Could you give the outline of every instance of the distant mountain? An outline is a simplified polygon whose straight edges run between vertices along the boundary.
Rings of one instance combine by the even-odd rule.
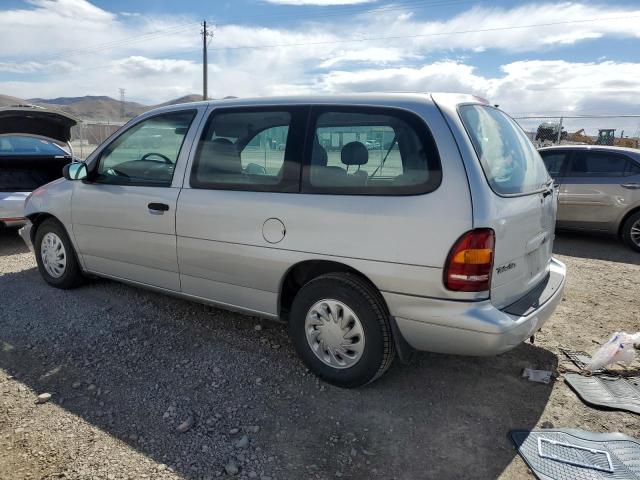
[[[124,117],[121,113],[121,102],[108,96],[86,96],[82,97],[61,97],[52,99],[36,98],[26,100],[31,103],[53,107],[83,119],[110,120],[120,120],[133,117],[145,111],[149,107],[133,102],[125,102],[124,109]]]
[[[1,95],[0,93],[0,107],[6,107],[11,106],[28,104],[29,102],[23,99],[18,98],[16,97],[5,95]]]
[[[168,106],[183,103],[187,103],[201,101],[203,96],[200,94],[190,94],[166,102],[155,105],[154,107]]]
[[[44,106],[60,110],[83,120],[98,120],[123,121],[138,115],[152,108],[196,101],[200,101],[203,97],[198,94],[191,94],[155,105],[144,105],[134,102],[125,102],[124,118],[121,114],[121,101],[105,96],[61,97],[49,99],[43,98],[32,98],[26,100],[11,96],[0,95],[0,107],[32,104]]]

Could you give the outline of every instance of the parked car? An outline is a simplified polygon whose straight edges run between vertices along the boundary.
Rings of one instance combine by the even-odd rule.
[[[62,176],[62,168],[72,160],[71,153],[62,147],[70,140],[70,128],[76,124],[76,120],[61,113],[35,107],[11,107],[0,109],[0,227],[13,227],[22,226],[25,222],[23,208],[26,197],[35,189]]]
[[[574,145],[543,148],[540,153],[559,190],[557,224],[562,228],[599,232],[619,236],[633,250],[640,252],[640,151],[621,147]]]
[[[76,287],[84,272],[263,317],[287,321],[293,344],[307,366],[321,378],[347,388],[371,382],[385,373],[396,354],[405,362],[415,350],[471,355],[492,355],[512,349],[531,336],[548,320],[561,298],[565,282],[565,266],[552,257],[556,204],[552,182],[536,149],[514,121],[498,109],[472,96],[447,94],[384,94],[354,96],[247,99],[177,105],[145,112],[101,145],[85,161],[65,166],[65,178],[36,190],[25,203],[28,222],[20,234],[35,252],[41,277],[55,288]],[[363,142],[349,140],[337,154],[322,147],[318,138],[347,137],[356,129],[391,128],[398,148],[372,158]],[[246,146],[261,132],[270,137],[286,136],[286,148],[282,152]],[[148,131],[164,131],[161,147],[144,148]]]
[[[379,149],[381,148],[381,144],[379,141],[375,140],[366,140],[364,143],[367,149],[370,150],[374,150]]]

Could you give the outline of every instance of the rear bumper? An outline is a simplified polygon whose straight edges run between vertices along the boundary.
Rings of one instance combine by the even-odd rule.
[[[566,266],[554,258],[551,262],[550,273],[554,278],[553,291],[540,292],[540,303],[533,302],[533,307],[527,309],[523,315],[516,315],[506,312],[515,310],[511,307],[501,310],[494,307],[489,300],[478,302],[455,301],[409,296],[382,292],[391,312],[395,318],[400,332],[408,344],[417,350],[453,354],[481,356],[498,354],[512,349],[533,335],[550,317],[561,300],[566,283]]]
[[[0,192],[0,223],[8,227],[18,227],[25,224],[26,220],[24,217],[24,204],[26,197],[30,194],[27,192],[19,192],[15,193],[5,192]]]

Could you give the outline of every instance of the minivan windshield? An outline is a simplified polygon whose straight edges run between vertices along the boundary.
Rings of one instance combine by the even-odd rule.
[[[496,108],[483,105],[464,105],[459,108],[460,116],[474,147],[490,186],[498,195],[512,195],[525,194],[540,191],[549,183],[550,179],[544,164],[539,154],[530,140],[514,120]]]

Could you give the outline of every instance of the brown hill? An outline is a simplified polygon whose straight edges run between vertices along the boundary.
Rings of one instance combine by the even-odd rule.
[[[108,96],[85,96],[83,97],[62,97],[51,99],[36,98],[28,99],[28,102],[58,109],[83,119],[106,120],[121,120],[133,117],[145,111],[149,107],[133,102],[125,102],[124,115],[121,115],[121,102]]]
[[[202,94],[190,94],[171,100],[153,106],[153,108],[158,107],[178,104],[183,103],[197,102],[202,100]]]
[[[4,107],[29,104],[29,102],[25,100],[20,98],[7,95],[1,95],[0,93],[0,107]]]
[[[23,99],[7,95],[0,95],[0,107],[19,105],[33,104],[61,110],[83,120],[99,120],[124,121],[152,108],[163,106],[200,101],[202,96],[198,94],[191,94],[155,105],[144,105],[134,102],[125,102],[125,116],[121,117],[121,104],[119,100],[106,96],[61,97],[51,99],[39,98]]]

